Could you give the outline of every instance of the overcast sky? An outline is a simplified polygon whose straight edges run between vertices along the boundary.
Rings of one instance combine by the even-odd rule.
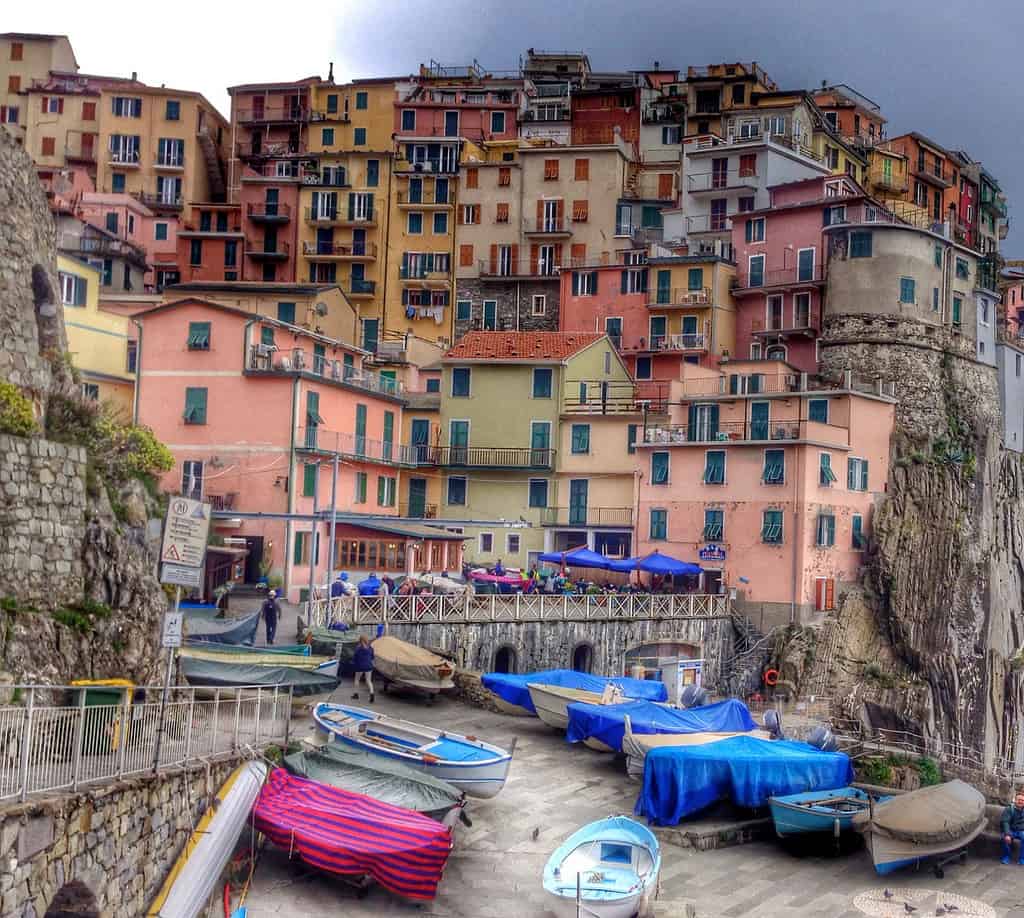
[[[526,48],[587,51],[596,70],[642,68],[657,60],[665,68],[725,61],[757,61],[782,88],[811,88],[823,81],[846,83],[878,102],[889,121],[889,135],[916,129],[946,147],[965,149],[998,177],[1011,203],[1024,199],[1024,178],[1018,165],[1024,130],[1019,42],[1024,30],[1024,2],[1017,0],[859,0],[855,4],[809,0],[741,0],[729,6],[690,0],[620,0],[616,2],[529,0],[499,3],[482,0],[360,0],[301,5],[260,2],[245,5],[178,0],[169,6],[116,3],[54,0],[44,4],[9,4],[2,14],[4,30],[68,33],[83,71],[128,76],[134,69],[145,82],[200,90],[228,115],[227,85],[328,73],[328,62],[335,62],[335,78],[407,74],[432,58],[446,64],[465,64],[475,59],[490,70],[516,69]],[[1024,257],[1024,232],[1011,232],[1004,249],[1008,257]]]

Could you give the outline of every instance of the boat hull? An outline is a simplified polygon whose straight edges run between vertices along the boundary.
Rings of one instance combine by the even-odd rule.
[[[506,701],[496,694],[491,691],[489,699],[500,713],[511,716],[534,717],[534,713],[526,708]]]
[[[925,860],[951,854],[968,845],[986,828],[988,822],[987,817],[981,819],[973,829],[954,841],[932,844],[920,844],[892,838],[875,831],[865,832],[865,842],[872,859],[877,874],[884,876],[904,868],[918,865]]]
[[[595,704],[601,703],[601,695],[583,690],[569,689],[559,687],[529,684],[529,693],[537,714],[543,723],[554,729],[566,731],[569,721],[568,704],[579,701]]]
[[[776,832],[779,838],[802,834],[827,833],[836,836],[853,828],[853,819],[856,813],[868,808],[871,798],[863,791],[852,786],[828,791],[813,792],[770,798],[769,804]]]
[[[560,918],[631,918],[638,916],[642,918],[650,914],[649,897],[642,891],[616,900],[601,902],[590,900],[583,900],[578,911],[574,892],[571,897],[549,896],[547,902],[549,911]]]

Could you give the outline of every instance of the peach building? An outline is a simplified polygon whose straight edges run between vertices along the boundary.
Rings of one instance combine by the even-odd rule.
[[[355,346],[270,318],[194,296],[151,308],[135,317],[142,325],[138,363],[140,374],[138,419],[172,449],[176,462],[162,483],[166,490],[209,501],[215,509],[239,514],[216,521],[216,533],[244,539],[250,551],[248,581],[266,573],[281,578],[287,598],[299,601],[311,582],[325,584],[330,570],[345,569],[357,577],[372,570],[397,574],[434,565],[436,569],[461,564],[461,536],[387,521],[398,514],[399,470],[413,463],[410,449],[399,442],[404,402],[399,385],[363,367],[367,354]],[[331,507],[339,513],[332,527]]]
[[[704,567],[704,590],[733,589],[745,612],[770,624],[804,620],[815,611],[834,608],[840,590],[857,579],[870,532],[873,507],[886,488],[895,400],[878,387],[854,386],[850,374],[836,385],[810,388],[807,377],[791,365],[776,361],[733,361],[722,372],[689,365],[671,387],[669,425],[647,425],[637,449],[641,472],[638,522],[639,554],[657,550]]]

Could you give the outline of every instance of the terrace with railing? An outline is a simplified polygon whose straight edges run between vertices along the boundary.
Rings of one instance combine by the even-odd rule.
[[[330,381],[357,388],[365,391],[392,397],[403,397],[403,384],[391,377],[346,364],[341,360],[331,359],[315,354],[310,355],[306,349],[300,347],[280,352],[274,345],[250,344],[246,365],[246,372],[273,374],[308,374]]]
[[[331,243],[320,241],[303,241],[303,255],[311,258],[332,259],[371,260],[377,258],[377,244],[370,242],[348,243]]]
[[[660,414],[667,410],[669,384],[664,381],[650,380],[638,381],[580,380],[566,380],[562,409],[564,413],[574,415]]]
[[[691,193],[716,192],[737,189],[751,189],[757,187],[758,181],[756,170],[752,169],[731,170],[689,174],[687,177],[688,189]]]
[[[311,110],[303,104],[284,104],[275,106],[255,106],[238,109],[236,120],[240,123],[283,123],[288,122],[301,123],[309,120]]]
[[[540,510],[540,522],[542,526],[576,526],[599,527],[631,527],[633,520],[633,509],[629,507],[608,507],[571,506],[567,507],[548,507]]]
[[[388,440],[375,439],[349,432],[333,431],[318,425],[297,426],[295,442],[297,450],[328,455],[338,455],[352,460],[411,466],[429,462],[429,448],[425,446],[411,446]]]
[[[246,216],[254,222],[271,223],[285,223],[291,220],[291,207],[288,203],[268,202],[249,202],[246,208]]]
[[[554,465],[556,450],[548,448],[506,447],[435,446],[437,447],[416,447],[428,455],[427,464],[456,468],[482,468],[514,470],[552,469]]]
[[[809,266],[796,266],[769,268],[762,271],[752,271],[747,267],[741,269],[737,276],[737,287],[734,294],[755,289],[793,286],[806,284],[815,285],[825,282],[825,265],[817,264]]]
[[[294,138],[275,140],[269,140],[261,137],[259,142],[237,143],[234,148],[236,157],[240,159],[261,159],[302,155],[307,154],[307,146],[305,142]]]
[[[618,337],[614,342],[619,350],[624,352],[635,351],[643,353],[673,351],[703,351],[707,349],[708,338],[702,333],[674,333],[668,334],[644,336]]]
[[[571,235],[571,227],[568,220],[563,217],[547,216],[523,219],[522,230],[525,235]]]
[[[482,280],[495,281],[511,278],[530,278],[545,277],[557,279],[561,268],[552,260],[547,260],[540,257],[535,259],[525,258],[512,259],[511,257],[503,258],[499,255],[494,261],[483,259],[477,261],[479,275]]]
[[[795,419],[721,421],[717,423],[697,423],[693,425],[658,425],[646,427],[642,433],[642,446],[662,446],[717,443],[758,443],[770,441],[810,441],[845,448],[850,442],[848,427]]]
[[[672,288],[662,287],[654,289],[654,298],[647,303],[649,307],[679,306],[684,307],[706,306],[712,304],[712,297],[711,288],[703,287],[695,289],[687,288]]]

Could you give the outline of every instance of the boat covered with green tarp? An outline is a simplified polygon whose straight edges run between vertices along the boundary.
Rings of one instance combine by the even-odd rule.
[[[338,679],[334,676],[312,670],[286,666],[259,665],[242,662],[222,662],[183,656],[179,659],[182,675],[190,686],[206,688],[231,688],[279,685],[292,688],[293,697],[305,703],[328,697],[338,686]]]
[[[352,662],[355,648],[360,636],[358,631],[350,630],[342,631],[329,628],[314,626],[307,626],[303,633],[303,639],[310,647],[312,655],[327,656],[339,659],[341,664],[340,675],[350,675]]]

